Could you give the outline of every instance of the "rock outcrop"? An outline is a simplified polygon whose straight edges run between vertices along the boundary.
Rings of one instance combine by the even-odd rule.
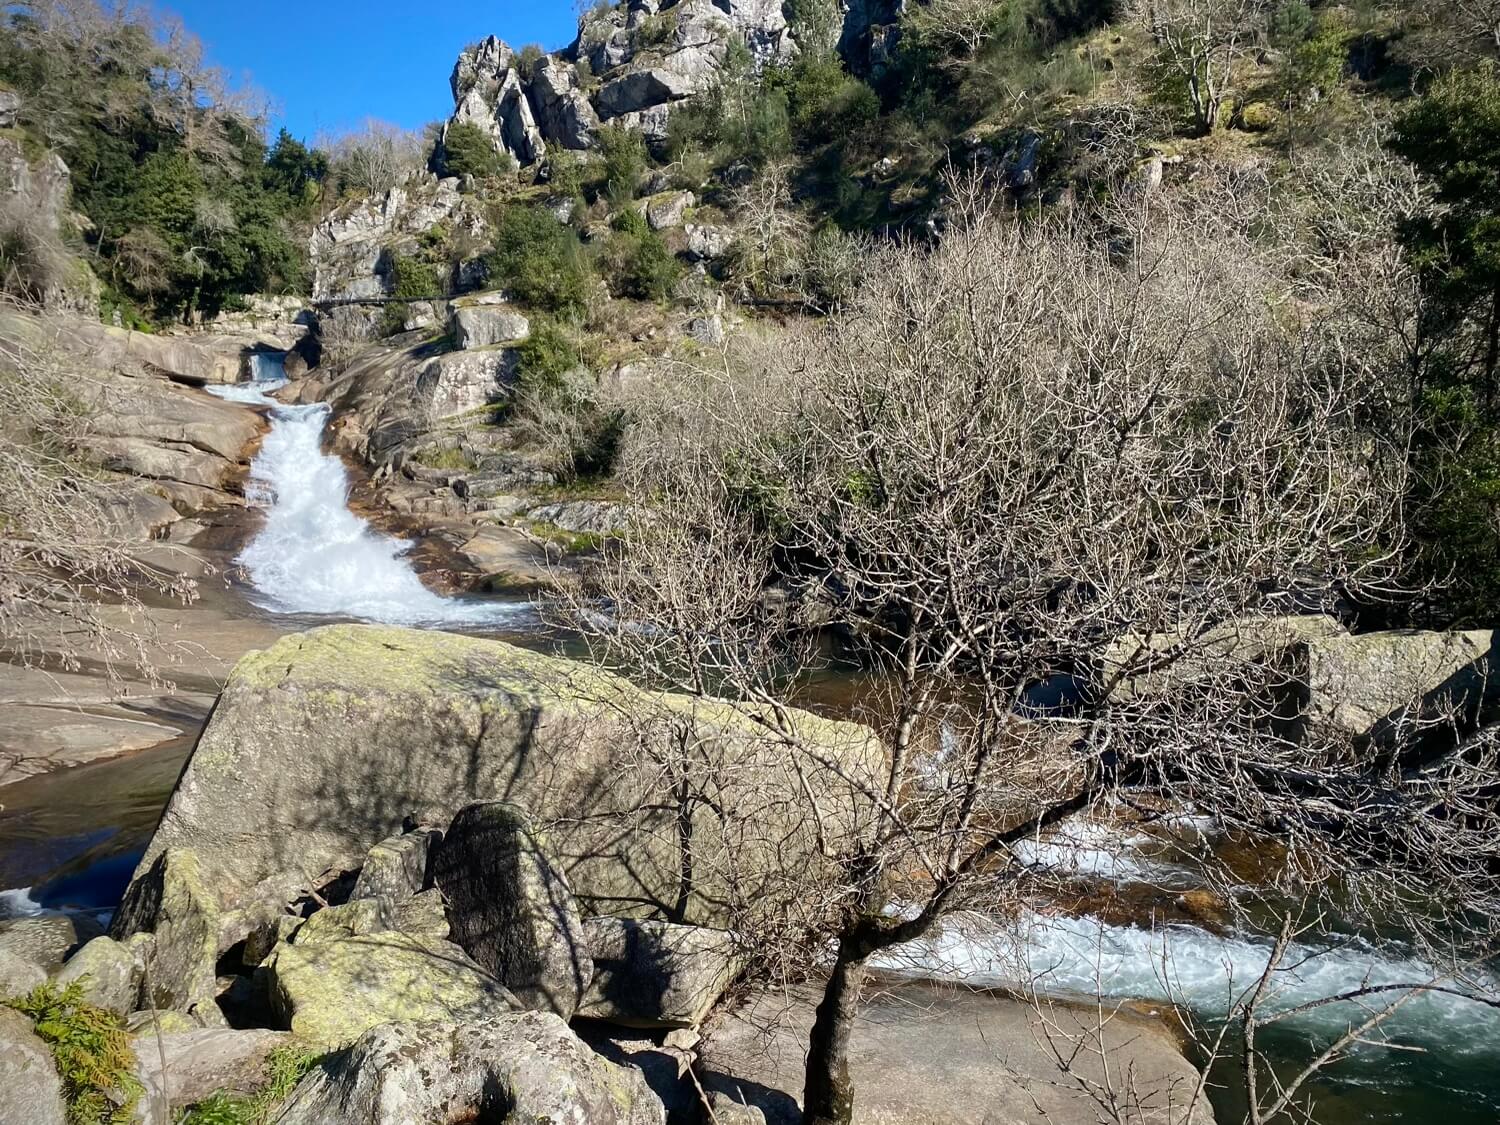
[[[831,845],[868,814],[858,786],[875,784],[887,760],[879,742],[867,728],[788,711],[795,737],[819,750],[792,770],[785,741],[728,704],[644,691],[606,671],[487,640],[397,628],[335,626],[290,636],[237,665],[188,764],[119,913],[116,936],[157,928],[153,874],[171,849],[192,848],[214,906],[226,912],[219,951],[247,936],[253,917],[275,915],[317,871],[355,871],[371,847],[400,829],[403,821],[446,825],[465,804],[502,799],[518,804],[547,831],[553,853],[586,911],[647,917],[666,910],[689,922],[712,924],[721,915],[727,875],[735,878],[733,897],[748,905],[796,893],[818,869],[820,848],[803,814],[803,785],[821,802],[823,835]],[[658,770],[642,767],[686,736],[723,771],[717,803],[685,801],[655,787]],[[684,885],[680,832],[690,824],[697,878]],[[734,818],[719,817],[716,808],[734,808]]]
[[[1129,1075],[1132,1120],[1143,1125],[1212,1125],[1214,1115],[1203,1098],[1190,1115],[1186,1109],[1199,1078],[1163,1022],[1117,1012],[1094,1040],[1095,1012],[1051,1004],[1040,1015],[1025,1001],[984,992],[911,983],[883,985],[864,1003],[849,1046],[850,1070],[858,1095],[855,1121],[917,1125],[990,1125],[995,1122],[1046,1122],[1050,1125],[1095,1125],[1097,1107],[1087,1089],[1106,1089],[1115,1075]],[[818,997],[816,990],[802,986],[759,991],[738,1011],[725,1013],[708,1032],[697,1071],[707,1093],[761,1112],[770,1125],[790,1125],[801,1120],[799,1105],[808,1035]],[[1065,1081],[1048,1046],[1049,1034],[1061,1045],[1070,1033],[1086,1044],[1070,1061],[1082,1081]]]
[[[525,66],[508,44],[492,36],[465,49],[457,60],[450,80],[455,107],[447,125],[471,123],[489,135],[497,152],[505,152],[523,166],[542,162],[550,146],[581,151],[593,145],[601,122],[615,122],[640,130],[651,140],[663,140],[672,105],[712,89],[733,41],[745,43],[761,66],[791,56],[795,50],[781,0],[657,0],[589,11],[580,21],[578,37],[568,49]],[[598,86],[590,98],[579,76],[581,63]]]
[[[330,1060],[302,1081],[277,1120],[282,1125],[407,1125],[411,1123],[498,1120],[553,1123],[557,1125],[665,1125],[665,1110],[636,1071],[610,1063],[594,1054],[553,1014],[527,1013],[465,1023],[443,1022],[389,1024],[369,1031],[345,1054]]]

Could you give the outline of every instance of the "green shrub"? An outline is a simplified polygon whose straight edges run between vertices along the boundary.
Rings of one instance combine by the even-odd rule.
[[[391,296],[401,298],[428,298],[441,296],[444,288],[435,265],[414,256],[393,256],[390,269]],[[391,336],[403,330],[409,306],[404,301],[386,305],[380,327],[382,336]]]
[[[497,150],[491,137],[479,126],[470,121],[451,125],[443,142],[442,173],[447,176],[460,177],[471,175],[483,179],[497,176],[508,169],[509,158]]]
[[[879,117],[881,108],[878,96],[870,86],[847,73],[836,56],[799,59],[788,74],[788,95],[792,125],[801,141],[808,144],[821,144],[864,129]]]
[[[568,150],[560,148],[551,148],[547,158],[547,185],[553,194],[568,199],[581,199],[584,182],[583,169],[579,158]]]
[[[611,289],[617,293],[645,300],[664,300],[671,297],[681,273],[681,266],[660,235],[650,229],[649,223],[638,210],[630,208],[614,217],[611,224],[614,232],[604,245],[599,255],[600,262],[611,283]]]
[[[535,74],[546,55],[545,51],[537,42],[524,45],[516,59],[516,69],[520,72],[521,76],[529,81]]]
[[[564,387],[564,376],[582,363],[581,349],[574,337],[555,321],[544,319],[533,324],[531,334],[517,349],[517,381],[520,388],[551,400],[556,398]]]
[[[124,1021],[116,1014],[84,1002],[80,981],[61,989],[44,984],[25,996],[3,1002],[32,1020],[36,1035],[50,1047],[62,1085],[69,1125],[127,1125],[135,1119],[135,1107],[144,1090],[134,1074],[135,1058]]]
[[[610,202],[620,207],[635,197],[639,183],[647,165],[647,156],[643,139],[637,131],[614,125],[601,128],[597,135],[599,148],[602,154],[605,190]]]
[[[591,279],[578,235],[543,208],[532,206],[516,206],[502,211],[495,225],[495,244],[486,260],[490,279],[510,291],[518,301],[552,313],[580,315],[586,310]]]

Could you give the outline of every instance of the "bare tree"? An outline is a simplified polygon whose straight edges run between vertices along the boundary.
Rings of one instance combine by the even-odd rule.
[[[409,130],[371,118],[360,129],[319,141],[319,147],[329,152],[332,172],[347,190],[370,195],[381,194],[398,186],[424,167],[428,148],[422,132]]]
[[[975,55],[995,35],[1004,6],[992,0],[928,0],[924,3],[911,5],[904,14],[903,21],[907,30],[953,56],[945,61],[959,64]]]
[[[150,683],[159,679],[149,652],[153,639],[142,598],[154,595],[187,601],[196,596],[193,581],[137,559],[118,517],[129,499],[89,455],[97,410],[107,401],[106,376],[83,365],[66,339],[67,325],[13,305],[0,306],[0,547],[0,642],[9,661],[73,671],[92,658],[116,675],[119,666],[132,666]]]
[[[1218,127],[1223,101],[1234,85],[1236,63],[1268,6],[1267,0],[1147,0],[1145,16],[1149,29],[1161,53],[1163,69],[1181,85],[1196,124],[1206,133]]]
[[[890,752],[877,784],[848,772],[849,799],[874,810],[855,833],[821,831],[831,808],[804,791],[832,878],[802,871],[780,903],[763,887],[736,919],[755,949],[832,950],[808,1051],[804,1105],[810,1123],[848,1123],[854,1110],[848,1043],[872,956],[921,937],[959,909],[1003,914],[1058,880],[1024,846],[1057,824],[1119,798],[1163,794],[1204,805],[1240,831],[1273,832],[1288,845],[1288,873],[1364,868],[1394,847],[1408,876],[1454,889],[1468,905],[1495,901],[1493,807],[1468,759],[1419,774],[1372,770],[1330,736],[1278,722],[1287,680],[1271,653],[1284,614],[1331,607],[1344,593],[1388,591],[1401,544],[1410,421],[1404,385],[1391,386],[1387,350],[1353,346],[1337,289],[1294,302],[1239,218],[1255,209],[1223,193],[1177,206],[1150,195],[1099,223],[1003,223],[973,183],[954,183],[955,229],[931,252],[901,245],[871,255],[861,290],[825,326],[756,350],[683,373],[653,428],[634,435],[625,467],[640,506],[620,552],[604,558],[571,597],[575,621],[591,632],[601,657],[683,690],[728,699],[783,742],[789,771],[840,768],[827,749],[800,737],[785,708],[797,674],[817,665],[814,625],[843,639],[844,655],[870,672],[863,713]],[[713,791],[710,767],[688,754],[677,763],[685,801]]]

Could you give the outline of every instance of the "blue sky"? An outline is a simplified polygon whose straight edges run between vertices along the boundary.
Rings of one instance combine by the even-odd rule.
[[[164,0],[160,10],[176,14],[204,42],[210,59],[238,79],[248,79],[273,99],[276,114],[271,130],[284,123],[297,137],[312,140],[318,133],[356,126],[369,116],[413,128],[447,115],[452,107],[447,81],[455,58],[464,45],[494,33],[517,48],[532,41],[554,50],[571,42],[577,26],[573,0],[187,0]]]

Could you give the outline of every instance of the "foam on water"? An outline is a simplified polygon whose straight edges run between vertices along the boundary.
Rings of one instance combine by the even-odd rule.
[[[37,916],[44,913],[44,908],[32,898],[30,886],[0,891],[0,920]]]
[[[1263,974],[1272,946],[1268,940],[1215,935],[1194,926],[1171,926],[1156,930],[1109,924],[1087,917],[1047,917],[1031,913],[1010,929],[971,915],[955,918],[928,937],[879,956],[877,967],[900,974],[960,982],[978,987],[1004,987],[1028,980],[1043,990],[1072,992],[1118,1000],[1141,999],[1185,1004],[1207,1017],[1222,1016]],[[1423,961],[1352,941],[1335,947],[1293,946],[1273,979],[1266,1007],[1282,1010],[1368,986],[1428,983],[1444,975]],[[1383,1026],[1392,1039],[1463,1053],[1500,1054],[1500,1011],[1458,996],[1424,993],[1411,1000]],[[1364,1016],[1353,1001],[1321,1006],[1288,1021],[1309,1032],[1338,1033]],[[1385,1006],[1403,993],[1393,992],[1370,996],[1371,1010]],[[1490,993],[1498,982],[1486,979],[1483,991]]]
[[[445,598],[427,589],[404,556],[412,544],[378,532],[348,508],[349,478],[343,463],[322,451],[322,436],[331,411],[323,404],[287,406],[270,399],[266,393],[285,384],[279,362],[260,365],[255,370],[273,376],[265,380],[209,389],[221,399],[270,407],[272,427],[251,466],[247,491],[250,502],[265,512],[265,525],[236,560],[243,567],[262,607],[276,612],[338,616],[405,625],[480,626],[514,618],[521,609],[515,605]]]

